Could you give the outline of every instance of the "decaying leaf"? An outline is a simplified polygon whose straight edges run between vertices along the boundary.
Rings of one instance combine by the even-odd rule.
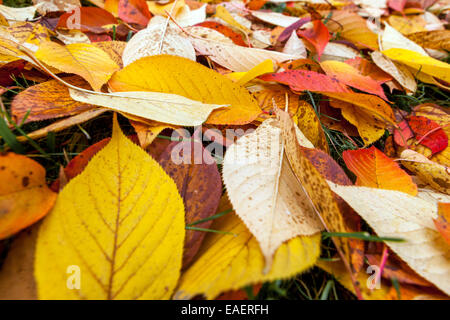
[[[34,266],[39,299],[64,298],[75,299],[169,299],[176,284],[180,273],[184,232],[184,210],[182,200],[173,181],[151,157],[125,137],[115,120],[113,138],[89,163],[82,174],[68,183],[59,195],[56,205],[49,216],[40,227],[37,241]],[[80,290],[69,290],[66,285],[66,268],[71,265],[78,265],[83,276]]]
[[[143,57],[161,54],[169,54],[184,57],[194,61],[196,60],[195,50],[191,43],[187,38],[182,36],[178,28],[161,17],[156,17],[151,20],[148,27],[136,33],[126,45],[122,58],[125,66]]]
[[[224,182],[231,202],[238,215],[258,241],[266,261],[266,271],[270,270],[273,255],[282,243],[299,235],[311,235],[320,231],[322,226],[307,196],[302,188],[298,183],[284,155],[281,139],[281,131],[275,119],[267,119],[255,131],[242,137],[234,144],[229,147],[224,158],[223,173]],[[313,147],[309,142],[308,146]]]

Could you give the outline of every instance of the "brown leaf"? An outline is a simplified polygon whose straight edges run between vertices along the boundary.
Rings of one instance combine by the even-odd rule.
[[[162,154],[158,161],[164,169],[175,182],[182,197],[185,205],[186,223],[188,225],[211,216],[215,213],[219,204],[222,188],[221,178],[215,161],[208,151],[204,149],[201,142],[195,141],[183,141],[179,142],[172,142]],[[199,249],[206,232],[199,231],[187,230],[186,234],[183,258],[183,268],[186,268],[192,261]],[[193,225],[193,227],[204,228],[208,229],[213,221],[209,221]]]

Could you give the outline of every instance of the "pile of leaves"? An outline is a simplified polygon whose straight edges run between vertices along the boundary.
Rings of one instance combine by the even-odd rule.
[[[450,292],[450,117],[449,110],[450,66],[447,62],[450,48],[450,8],[445,1],[412,0],[356,1],[311,1],[257,0],[224,2],[184,0],[166,1],[122,0],[38,0],[0,3],[0,142],[0,299],[224,299],[267,298],[276,290],[279,297],[293,298],[282,291],[295,285],[303,298],[416,299],[447,299]],[[337,293],[335,280],[347,290],[355,295]],[[329,274],[316,283],[315,274]]]

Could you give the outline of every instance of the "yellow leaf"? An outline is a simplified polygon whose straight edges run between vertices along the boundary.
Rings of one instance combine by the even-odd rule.
[[[251,33],[252,31],[235,20],[234,18],[227,9],[223,6],[218,6],[217,5],[216,10],[215,17],[216,17],[221,19],[230,25],[246,33]]]
[[[82,43],[76,43],[63,46],[53,42],[47,41],[42,41],[40,46],[35,56],[43,62],[66,73],[73,73],[81,76],[90,84],[95,91],[100,91],[103,84],[107,82],[113,73],[120,68],[110,57],[107,53],[94,45]]]
[[[260,250],[258,243],[239,218],[232,212],[223,217],[216,220],[210,229],[225,231],[235,234],[212,233],[207,235],[194,263],[185,271],[180,280],[178,290],[175,294],[174,299],[188,299],[200,294],[205,295],[207,299],[213,299],[222,292],[241,288],[247,285],[291,277],[311,267],[319,257],[320,251],[320,235],[296,237],[281,245],[276,252],[273,261],[272,269],[266,274],[262,273],[265,266],[263,255]],[[231,207],[229,204],[218,208],[219,212]]]
[[[55,207],[40,228],[36,247],[35,272],[39,299],[169,299],[179,277],[182,259],[184,236],[184,210],[183,201],[177,190],[176,184],[145,151],[131,142],[121,131],[115,119],[112,140],[94,156],[82,173],[70,181],[60,193]],[[78,266],[80,274],[80,288],[71,290],[67,287],[69,266],[73,266],[74,278]]]
[[[365,145],[367,146],[375,142],[379,139],[384,135],[386,126],[384,122],[374,117],[369,113],[365,110],[359,107],[347,102],[336,100],[332,100],[330,104],[333,107],[341,109],[343,117],[356,127],[360,136],[363,140]]]
[[[356,294],[348,271],[344,265],[341,261],[328,261],[318,260],[317,266],[334,276],[339,282],[343,286],[354,294]],[[372,290],[368,288],[367,283],[370,275],[362,271],[357,274],[357,279],[360,284],[361,291],[362,297],[366,300],[385,300],[386,296],[389,291],[389,287],[386,286],[385,283],[380,281],[380,288],[376,288]]]
[[[393,48],[394,49],[385,50],[381,52],[389,58],[400,62],[415,69],[416,70],[435,77],[443,80],[450,83],[450,65],[446,63],[410,50]]]
[[[241,85],[245,85],[246,83],[263,74],[268,73],[272,73],[274,72],[274,68],[272,60],[268,59],[255,66],[250,70],[246,72],[237,72],[226,74],[226,77],[237,82],[237,84]]]
[[[153,1],[147,1],[147,5],[150,12],[154,15],[167,16],[166,10],[169,14],[170,13],[172,12],[172,16],[175,17],[180,9],[185,6],[185,1],[183,0],[179,0],[175,2],[177,3],[171,2],[170,2],[166,4],[159,4]]]
[[[196,62],[181,57],[166,55],[158,55],[144,58],[134,62],[113,75],[108,85],[114,91],[149,91],[176,94],[194,100],[209,103],[230,105],[230,107],[213,111],[208,119],[207,123],[214,124],[245,124],[254,120],[261,112],[256,101],[246,89],[234,83],[220,74]]]

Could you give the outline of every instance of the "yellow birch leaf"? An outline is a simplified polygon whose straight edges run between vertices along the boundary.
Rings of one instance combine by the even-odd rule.
[[[391,59],[402,63],[416,70],[435,77],[443,80],[450,83],[450,64],[441,61],[418,53],[410,50],[404,49],[394,48],[392,49],[385,50],[381,52]]]
[[[294,238],[281,245],[275,253],[271,270],[266,274],[262,273],[266,262],[256,240],[235,213],[230,213],[212,223],[211,229],[229,232],[235,235],[219,233],[211,233],[207,235],[199,252],[197,260],[185,271],[180,279],[178,289],[174,296],[175,299],[188,299],[202,293],[208,299],[213,299],[222,292],[241,288],[247,285],[291,277],[311,267],[316,261],[320,253],[320,234],[312,236],[303,236]],[[219,207],[218,212],[231,208],[229,203]],[[221,200],[226,200],[226,196]]]
[[[83,172],[68,183],[60,193],[54,209],[40,227],[36,246],[35,271],[39,299],[169,299],[180,275],[184,237],[184,210],[183,201],[177,190],[176,184],[145,151],[131,142],[121,131],[115,119],[112,140],[93,157]],[[68,276],[67,271],[69,266],[77,266],[81,275],[79,289],[71,289],[67,287]]]
[[[154,1],[145,1],[147,2],[148,10],[154,15],[167,16],[166,10],[168,13],[172,13],[172,16],[175,17],[177,16],[179,10],[185,5],[185,1],[183,0],[179,0],[175,2],[177,3],[171,2],[170,2],[166,4],[159,4]]]
[[[254,120],[261,112],[257,102],[247,90],[218,73],[198,63],[185,58],[168,55],[157,55],[143,58],[132,63],[120,71],[115,73],[109,82],[109,87],[114,91],[149,91],[175,94],[204,103],[223,104],[231,106],[213,111],[209,117],[207,123],[214,124],[246,124]]]
[[[34,54],[38,59],[50,66],[67,73],[74,73],[84,78],[92,87],[96,91],[100,91],[101,87],[108,81],[112,74],[120,68],[110,57],[107,53],[94,45],[82,43],[76,43],[63,46],[53,42],[47,41],[42,41],[38,51]]]

